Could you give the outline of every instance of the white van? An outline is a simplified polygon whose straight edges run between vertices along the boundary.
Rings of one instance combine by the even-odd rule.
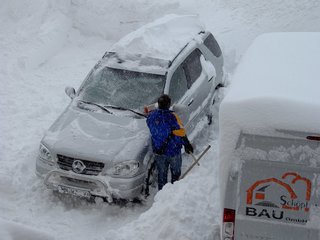
[[[270,33],[259,36],[247,50],[236,70],[231,83],[230,89],[220,107],[220,127],[219,150],[222,217],[221,239],[226,240],[313,240],[320,239],[320,63],[320,33]]]

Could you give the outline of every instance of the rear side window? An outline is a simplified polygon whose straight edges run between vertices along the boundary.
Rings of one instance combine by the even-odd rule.
[[[170,85],[169,94],[171,96],[172,100],[173,104],[174,103],[178,102],[180,98],[184,95],[188,88],[187,85],[187,80],[184,69],[183,70],[182,66],[179,66],[174,73],[172,77]]]
[[[215,39],[211,33],[205,40],[204,43],[207,48],[217,57],[220,57],[222,53],[220,48],[216,40]]]
[[[186,59],[184,63],[184,69],[187,75],[188,84],[188,88],[190,88],[195,81],[197,80],[200,75],[202,71],[202,66],[200,60],[201,53],[199,49],[195,49]]]

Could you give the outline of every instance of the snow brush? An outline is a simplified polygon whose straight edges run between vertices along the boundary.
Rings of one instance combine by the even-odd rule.
[[[192,169],[197,163],[199,167],[199,163],[198,163],[202,157],[206,154],[206,152],[210,149],[211,145],[207,145],[209,146],[202,152],[198,158],[196,158],[192,153],[192,156],[194,160],[193,164],[188,168],[182,176],[180,176],[179,180],[183,179]]]

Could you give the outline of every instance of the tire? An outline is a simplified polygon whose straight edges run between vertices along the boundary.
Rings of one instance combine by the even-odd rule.
[[[212,124],[213,115],[212,114],[208,114],[207,116],[206,114],[207,120],[207,124],[210,125]]]
[[[224,88],[224,84],[220,83],[216,86],[212,101],[212,105],[210,106],[211,108],[215,106],[215,104],[220,102],[219,91],[222,89],[220,88]],[[207,120],[208,125],[211,125],[213,121],[213,116],[212,109],[210,113],[210,110],[208,114],[206,114]]]
[[[152,160],[150,160],[150,164],[149,164],[145,181],[144,192],[144,193],[146,197],[150,195],[150,187],[155,188],[157,187],[157,172],[155,163],[152,158]]]
[[[216,95],[215,93],[212,100],[212,104],[209,105],[208,108],[206,115],[207,120],[207,124],[210,125],[212,124],[213,120],[213,111],[212,109],[215,103],[216,99]]]

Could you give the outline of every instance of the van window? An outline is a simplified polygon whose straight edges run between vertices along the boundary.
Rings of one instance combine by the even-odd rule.
[[[200,60],[201,53],[199,49],[195,49],[186,59],[184,63],[184,69],[187,75],[188,87],[189,88],[191,87],[193,83],[197,80],[200,75],[202,71],[202,66]]]
[[[179,100],[184,94],[187,90],[188,89],[187,84],[187,80],[184,69],[183,70],[182,66],[179,66],[176,70],[172,76],[172,77],[169,90],[169,94],[171,97],[173,103],[175,103],[179,101]]]
[[[208,34],[210,35],[205,39],[204,43],[207,48],[217,57],[220,57],[222,53],[220,48],[217,42],[213,36],[212,34]]]

